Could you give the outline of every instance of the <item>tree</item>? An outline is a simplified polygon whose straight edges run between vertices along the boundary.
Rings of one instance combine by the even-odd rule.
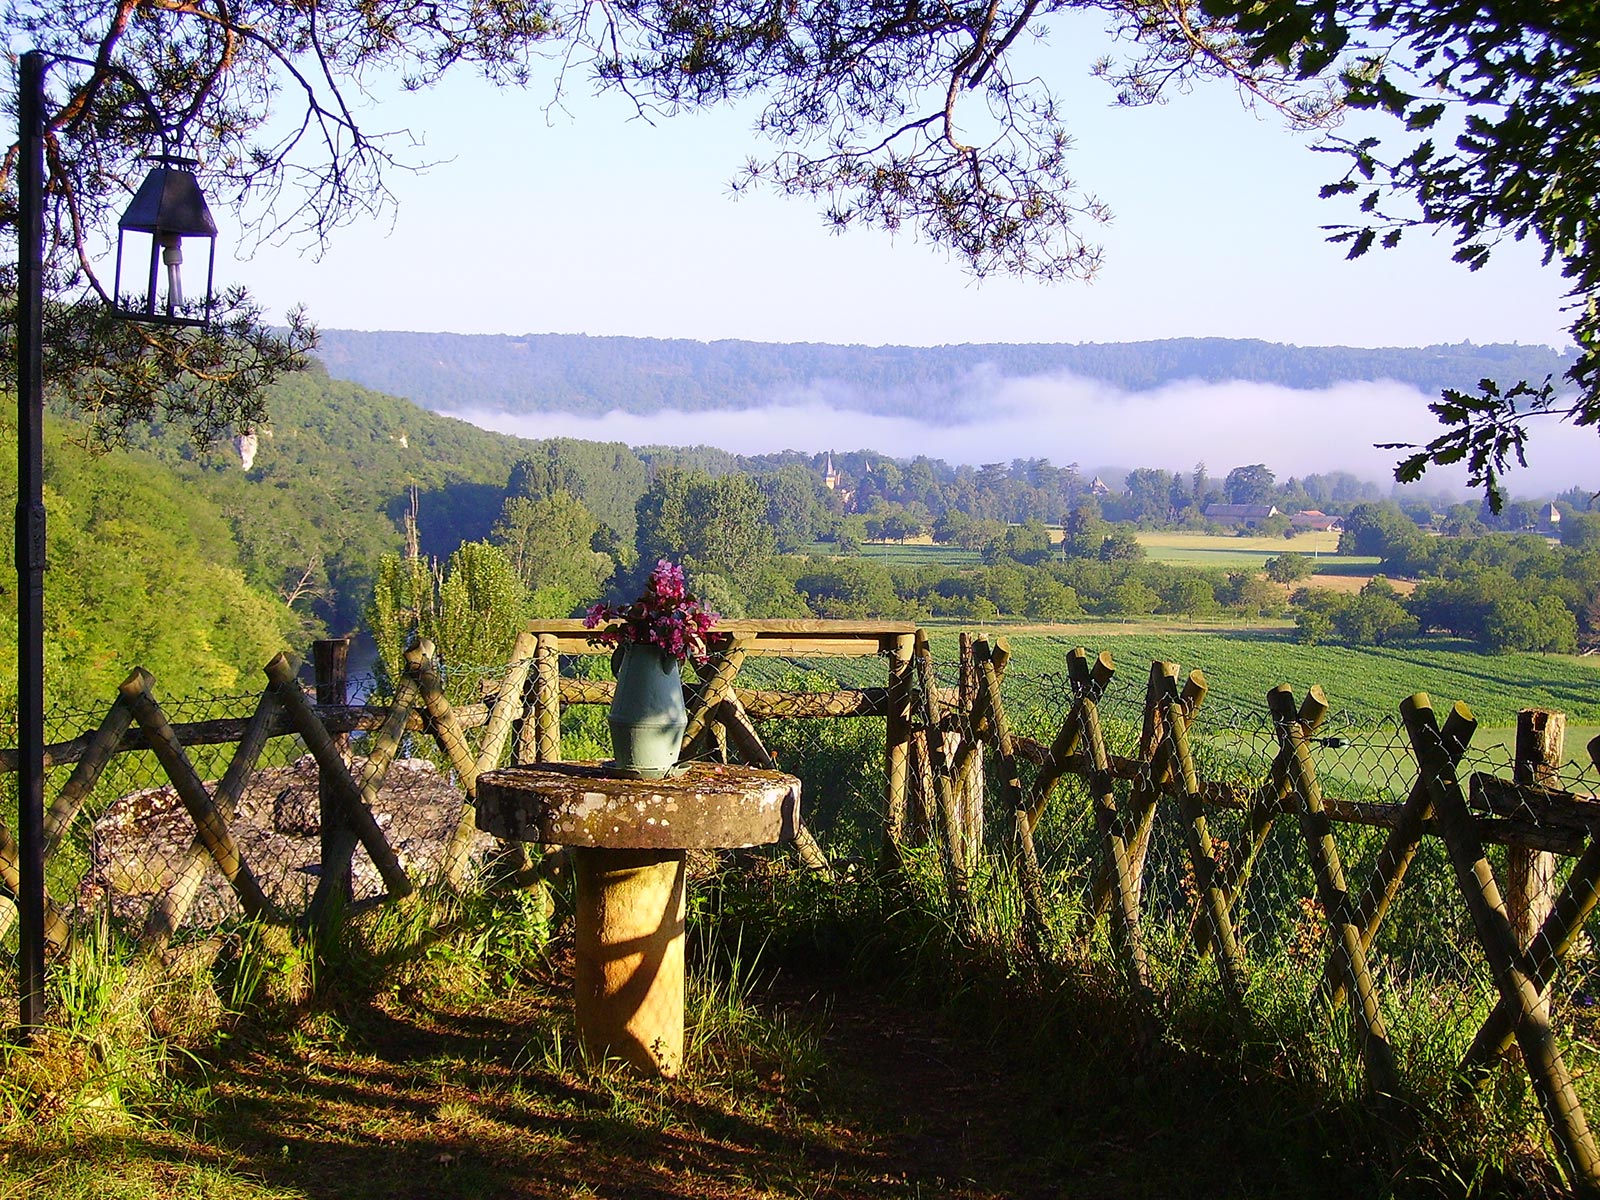
[[[1337,609],[1331,616],[1333,628],[1344,641],[1353,646],[1382,645],[1415,632],[1418,623],[1393,596],[1392,591],[1373,590],[1370,583],[1360,594]]]
[[[1533,237],[1572,282],[1575,399],[1547,380],[1445,395],[1433,406],[1448,432],[1403,459],[1398,474],[1411,479],[1430,464],[1463,461],[1494,497],[1501,472],[1522,457],[1529,415],[1555,412],[1587,426],[1600,423],[1600,256],[1592,242],[1600,178],[1590,162],[1600,123],[1592,95],[1599,17],[1593,5],[1510,0],[1484,7],[1461,0],[1211,0],[1157,5],[1138,0],[1009,0],[953,5],[884,5],[872,0],[643,0],[619,6],[513,0],[374,5],[366,1],[56,0],[8,8],[8,40],[75,58],[59,65],[52,108],[50,293],[63,300],[105,290],[80,253],[106,227],[139,153],[168,142],[215,166],[228,204],[257,239],[300,238],[316,248],[345,221],[390,209],[389,172],[419,165],[403,156],[422,140],[407,129],[383,135],[357,119],[367,82],[386,72],[419,89],[466,68],[511,85],[529,79],[541,54],[554,62],[556,96],[578,74],[625,94],[644,115],[753,101],[758,131],[772,142],[738,174],[735,191],[760,185],[818,200],[831,226],[909,230],[950,251],[976,276],[1007,272],[1049,280],[1092,278],[1102,262],[1094,233],[1110,212],[1072,172],[1064,109],[1051,84],[1018,55],[1059,14],[1082,9],[1101,21],[1120,51],[1095,66],[1121,104],[1156,104],[1204,79],[1222,79],[1300,128],[1329,128],[1320,145],[1349,162],[1324,193],[1358,199],[1359,222],[1335,232],[1355,258],[1416,228],[1444,230],[1466,267],[1482,266],[1500,240]],[[81,347],[76,374],[107,373],[102,410],[109,422],[171,404],[204,436],[232,419],[260,419],[250,401],[252,376],[288,365],[309,338],[303,324],[274,339],[242,293],[229,296],[221,336],[165,331],[115,345],[86,309],[58,308],[53,345]],[[1346,137],[1333,125],[1346,104],[1388,119]],[[136,349],[144,366],[142,399],[136,370],[113,367]]]
[[[1392,501],[1379,504],[1358,504],[1345,519],[1338,543],[1339,554],[1374,556],[1383,559],[1386,566],[1405,560],[1413,551],[1422,536],[1415,526]]]
[[[1296,634],[1296,641],[1301,644],[1311,646],[1324,642],[1333,632],[1333,623],[1327,612],[1316,608],[1301,608],[1295,614]]]
[[[901,608],[887,571],[879,564],[865,559],[853,558],[830,562],[802,575],[796,580],[794,588],[816,616],[834,619],[866,619],[898,615]]]
[[[815,538],[824,510],[817,494],[818,486],[815,475],[808,469],[797,464],[788,464],[762,477],[759,482],[766,504],[766,520],[772,530],[777,548],[786,553],[800,551]]]
[[[754,480],[744,473],[735,473],[697,484],[690,490],[687,509],[689,532],[683,547],[683,555],[702,567],[719,571],[735,579],[763,564],[773,553],[773,532],[766,522],[766,502]]]
[[[386,555],[380,563],[373,596],[367,615],[384,673],[391,682],[403,675],[403,653],[412,636],[432,640],[440,661],[455,669],[445,679],[447,697],[458,703],[475,694],[474,668],[504,666],[525,617],[525,590],[504,553],[489,543],[464,543],[443,567],[423,559]]]
[[[1580,551],[1591,551],[1600,550],[1600,513],[1590,512],[1574,512],[1565,516],[1561,524],[1560,540],[1563,546]]]
[[[773,552],[773,531],[766,521],[767,501],[753,479],[740,471],[714,478],[703,472],[663,468],[637,506],[637,538],[640,569],[651,566],[662,557],[686,561],[697,567],[736,579],[763,563]]]
[[[601,527],[586,507],[562,488],[537,501],[521,495],[507,498],[500,519],[489,536],[492,543],[503,549],[519,579],[529,592],[529,608],[532,615],[553,617],[569,616],[580,603],[595,600],[616,565],[608,556],[592,548]]]
[[[1145,526],[1165,524],[1173,507],[1175,477],[1160,469],[1140,468],[1130,472],[1124,480],[1128,491],[1125,503],[1125,518]]]
[[[1287,551],[1282,554],[1267,560],[1265,564],[1266,577],[1278,583],[1291,584],[1310,577],[1315,572],[1316,564],[1311,558],[1298,552]]]
[[[1235,467],[1228,473],[1223,487],[1229,503],[1259,505],[1268,503],[1271,499],[1275,477],[1274,473],[1263,464]]]
[[[1206,577],[1194,572],[1185,572],[1175,575],[1162,592],[1162,611],[1187,616],[1205,615],[1214,612],[1217,607],[1215,589]]]
[[[1076,502],[1068,513],[1063,527],[1064,535],[1062,547],[1064,557],[1079,559],[1097,557],[1109,531],[1109,526],[1101,517],[1098,501],[1091,497],[1085,497]]]
[[[1118,529],[1103,538],[1096,554],[1101,562],[1141,562],[1146,556],[1145,548],[1130,531]]]
[[[1504,386],[1485,378],[1476,394],[1448,389],[1431,408],[1447,430],[1425,446],[1392,445],[1410,451],[1394,472],[1400,481],[1415,481],[1429,466],[1464,462],[1496,510],[1501,502],[1500,478],[1512,463],[1523,464],[1529,418],[1552,414],[1586,426],[1600,425],[1600,250],[1593,215],[1600,203],[1600,175],[1593,170],[1593,148],[1600,135],[1600,113],[1592,103],[1600,14],[1592,5],[1549,5],[1537,0],[1513,0],[1482,6],[1461,0],[1351,0],[1327,4],[1298,0],[1207,0],[1206,11],[1235,25],[1251,46],[1251,62],[1277,61],[1303,77],[1336,70],[1346,88],[1345,103],[1393,118],[1384,135],[1328,136],[1321,147],[1346,156],[1348,171],[1323,189],[1325,195],[1358,196],[1362,219],[1334,233],[1355,259],[1379,244],[1392,249],[1411,229],[1441,230],[1453,240],[1455,260],[1477,270],[1502,241],[1534,238],[1571,283],[1572,336],[1581,353],[1567,375],[1576,397],[1547,379]]]

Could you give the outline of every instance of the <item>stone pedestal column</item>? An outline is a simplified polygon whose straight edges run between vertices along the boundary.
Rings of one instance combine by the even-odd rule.
[[[580,1041],[591,1060],[617,1056],[643,1072],[674,1076],[679,1072],[683,1054],[685,981],[684,962],[686,879],[686,853],[682,850],[621,849],[573,847],[576,891],[575,1004]]]

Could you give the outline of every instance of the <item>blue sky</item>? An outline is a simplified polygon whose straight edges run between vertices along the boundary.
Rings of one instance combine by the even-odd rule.
[[[1349,263],[1318,227],[1350,213],[1315,196],[1337,162],[1312,153],[1273,116],[1249,114],[1226,86],[1205,87],[1155,109],[1119,110],[1088,70],[1097,46],[1060,40],[1034,52],[1064,92],[1076,173],[1117,215],[1105,232],[1106,268],[1093,285],[1000,279],[975,284],[951,259],[905,235],[828,232],[814,203],[767,194],[730,199],[727,182],[757,143],[749,131],[754,110],[726,110],[646,124],[616,98],[570,93],[565,111],[546,112],[548,79],[525,91],[497,90],[466,77],[421,94],[389,96],[365,117],[374,127],[407,128],[426,141],[414,157],[439,161],[427,173],[391,179],[401,203],[393,219],[338,230],[320,262],[296,248],[265,248],[227,269],[278,313],[301,301],[323,327],[471,332],[547,332],[912,345],[996,341],[1117,341],[1186,336],[1251,337],[1302,344],[1410,345],[1467,340],[1565,344],[1559,273],[1539,266],[1531,247],[1511,247],[1477,275],[1450,263],[1448,244],[1421,235],[1401,249]]]

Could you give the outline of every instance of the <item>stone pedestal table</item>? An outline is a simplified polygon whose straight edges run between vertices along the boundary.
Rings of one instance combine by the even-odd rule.
[[[792,839],[798,823],[800,780],[780,772],[711,763],[691,763],[669,778],[648,780],[611,775],[603,763],[546,763],[487,771],[477,781],[477,827],[500,838],[567,846],[572,850],[576,889],[575,1003],[580,1040],[591,1057],[621,1057],[646,1074],[676,1075],[681,1066],[683,1045],[686,850],[748,847]]]

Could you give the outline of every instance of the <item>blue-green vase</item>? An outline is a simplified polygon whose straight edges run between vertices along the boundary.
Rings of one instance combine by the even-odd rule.
[[[613,770],[638,778],[661,778],[668,774],[677,763],[687,719],[679,661],[654,647],[637,643],[627,643],[620,647],[620,660],[616,666],[616,688],[608,715],[613,744]]]

